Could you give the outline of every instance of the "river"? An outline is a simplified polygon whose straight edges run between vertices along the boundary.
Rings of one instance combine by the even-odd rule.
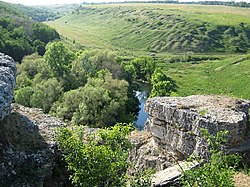
[[[139,88],[136,92],[136,96],[138,99],[140,103],[140,110],[138,114],[137,119],[135,122],[135,127],[139,129],[139,130],[143,130],[145,122],[146,122],[148,115],[144,110],[144,106],[147,99],[149,95],[151,89],[150,84],[140,82],[139,84],[138,82]]]

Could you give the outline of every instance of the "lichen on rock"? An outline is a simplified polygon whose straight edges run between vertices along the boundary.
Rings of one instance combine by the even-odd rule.
[[[59,183],[68,182],[68,176],[63,177],[59,176],[64,174],[67,170],[63,167],[58,169],[58,165],[63,165],[58,158],[57,143],[55,140],[55,129],[64,126],[64,123],[60,120],[49,115],[44,114],[41,109],[29,108],[16,104],[12,104],[13,111],[0,122],[0,186],[10,186],[14,187],[25,186],[58,186]],[[53,178],[53,176],[57,176],[59,178]],[[56,169],[60,172],[55,173]]]
[[[15,83],[16,75],[16,65],[13,59],[10,57],[1,53],[0,54],[0,120],[1,120],[11,112],[11,103],[13,98],[14,92]]]

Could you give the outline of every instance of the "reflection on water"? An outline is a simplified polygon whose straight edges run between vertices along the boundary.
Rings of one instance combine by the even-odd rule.
[[[150,89],[149,85],[145,84],[140,84],[140,91],[134,91],[136,92],[136,96],[138,99],[140,103],[140,110],[138,114],[137,119],[135,122],[136,129],[137,127],[139,130],[143,130],[145,122],[146,122],[148,115],[144,110],[144,105],[149,94],[150,90]]]

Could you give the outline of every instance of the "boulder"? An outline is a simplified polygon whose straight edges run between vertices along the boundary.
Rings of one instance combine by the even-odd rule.
[[[6,116],[10,114],[11,110],[11,103],[13,98],[14,92],[15,83],[16,73],[16,65],[13,59],[10,57],[1,53],[0,54],[0,120],[1,120]]]

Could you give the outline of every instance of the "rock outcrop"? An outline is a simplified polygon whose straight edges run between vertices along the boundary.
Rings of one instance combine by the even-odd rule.
[[[149,117],[145,125],[145,132],[140,132],[131,136],[131,140],[135,147],[131,151],[130,159],[134,164],[136,170],[151,167],[155,168],[159,171],[169,168],[177,168],[173,165],[178,161],[184,160],[192,154],[200,155],[204,158],[208,158],[209,155],[206,142],[202,136],[200,129],[203,128],[208,129],[209,133],[216,135],[217,132],[227,130],[229,133],[227,148],[232,148],[235,150],[246,141],[246,137],[248,118],[248,110],[250,106],[250,101],[244,100],[239,100],[223,96],[215,96],[195,95],[197,96],[181,97],[158,97],[148,99],[145,105],[145,111],[148,112]],[[154,181],[164,181],[162,180],[154,179]],[[155,186],[163,186],[160,184],[155,184]]]
[[[1,53],[0,54],[0,120],[1,120],[11,112],[11,103],[13,98],[15,82],[16,74],[16,65],[13,59],[10,57]]]
[[[61,163],[57,162],[57,144],[54,139],[55,133],[55,129],[64,125],[62,121],[49,115],[44,115],[40,109],[29,108],[21,106],[22,105],[13,104],[13,109],[12,113],[3,119],[0,123],[0,186],[10,187],[31,186],[58,186],[59,183],[67,182],[68,176],[60,178],[60,175],[64,175],[65,169],[57,169]],[[57,179],[52,179],[53,174],[55,177],[55,170],[60,171],[56,173],[59,182],[57,183]]]

